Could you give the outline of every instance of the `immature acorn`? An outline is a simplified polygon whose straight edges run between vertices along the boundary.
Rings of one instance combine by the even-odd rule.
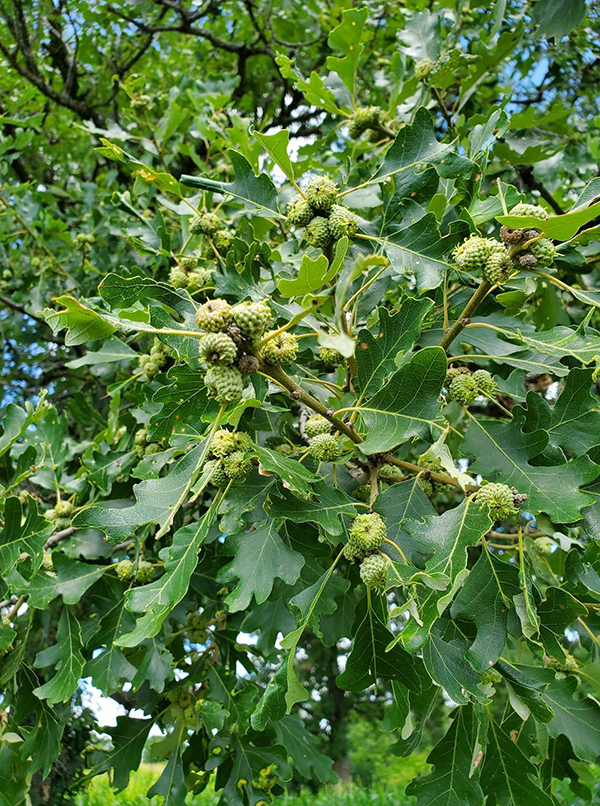
[[[246,432],[240,431],[230,431],[226,429],[219,429],[214,435],[209,446],[209,452],[220,459],[236,451],[247,451],[251,449],[252,445],[252,441],[250,437]]]
[[[364,584],[375,589],[384,590],[387,579],[388,561],[380,554],[372,554],[364,559],[361,564],[359,570],[360,576]]]
[[[287,219],[293,226],[303,227],[307,226],[314,216],[314,212],[312,207],[304,197],[300,195],[296,195],[290,202],[287,209]]]
[[[233,364],[237,355],[237,347],[231,338],[224,333],[220,332],[209,333],[200,340],[199,353],[202,359],[208,364],[219,364],[227,366]]]
[[[375,106],[357,108],[350,122],[349,134],[352,139],[358,138],[361,134],[370,129],[376,128],[382,125],[384,114],[382,108]]]
[[[310,439],[309,444],[309,449],[312,456],[321,462],[329,462],[333,461],[339,457],[341,451],[337,437],[333,434],[321,433]]]
[[[504,519],[511,515],[516,513],[517,509],[514,504],[514,495],[511,489],[507,485],[499,483],[489,483],[478,490],[476,500],[480,509],[487,507],[491,516],[495,521]]]
[[[252,459],[246,458],[243,451],[238,450],[224,457],[222,461],[222,465],[224,473],[229,479],[237,481],[244,479],[252,469]]]
[[[190,219],[190,232],[194,234],[201,234],[211,236],[215,234],[220,229],[222,225],[220,220],[216,214],[208,212],[203,212],[198,215]]]
[[[496,392],[496,384],[491,374],[486,369],[479,369],[474,372],[471,377],[472,377],[478,388],[481,393],[491,397],[495,396]]]
[[[231,311],[232,318],[239,328],[242,336],[246,339],[253,340],[261,337],[272,320],[272,314],[271,310],[267,304],[263,302],[258,302],[247,301],[236,304]]]
[[[319,351],[319,358],[329,367],[337,367],[346,361],[343,355],[335,349],[322,346]]]
[[[134,566],[133,562],[127,559],[125,559],[116,564],[116,574],[119,580],[124,581],[130,580],[133,576],[134,570]]]
[[[306,435],[309,439],[321,434],[327,434],[331,433],[331,423],[325,418],[320,415],[314,415],[309,417],[305,424],[304,429]]]
[[[307,200],[313,210],[318,211],[325,212],[329,211],[336,200],[338,192],[338,187],[336,183],[328,177],[324,176],[315,176],[309,181],[306,192]]]
[[[154,577],[154,566],[149,561],[141,560],[138,564],[136,575],[136,581],[142,584],[146,584],[152,581]]]
[[[198,327],[205,331],[216,332],[225,330],[232,317],[231,306],[225,299],[217,298],[203,303],[196,312],[195,317]]]
[[[524,217],[528,216],[537,218],[541,220],[547,220],[549,217],[549,213],[544,208],[539,205],[525,203],[521,202],[516,205],[509,211],[509,215],[514,216]]]
[[[457,267],[461,270],[469,272],[483,271],[490,256],[495,252],[504,252],[504,245],[495,240],[488,238],[483,238],[472,234],[470,237],[457,247],[455,249],[453,254]]]
[[[455,377],[450,384],[448,391],[449,398],[464,406],[470,405],[479,394],[479,390],[477,384],[474,380],[472,375],[460,374]]]
[[[387,529],[380,515],[376,513],[359,514],[350,524],[348,545],[349,549],[347,554],[351,554],[355,558],[362,558],[379,549],[387,535]]]
[[[238,402],[241,398],[244,387],[244,381],[242,375],[236,368],[216,365],[209,367],[204,377],[204,382],[209,396],[215,398],[218,402],[228,405],[232,405]]]
[[[536,259],[538,266],[547,268],[552,266],[555,260],[557,254],[557,250],[551,241],[546,238],[542,238],[533,242],[527,247],[527,251],[533,255]]]
[[[345,236],[350,238],[355,235],[358,227],[358,220],[356,215],[346,207],[340,204],[332,204],[329,222],[329,229],[331,236],[335,241]]]
[[[482,270],[482,277],[493,285],[502,285],[508,278],[513,270],[513,264],[507,251],[493,251],[486,260]]]
[[[217,459],[207,461],[204,467],[204,471],[212,471],[210,479],[210,483],[219,488],[225,487],[229,483],[230,479],[224,471],[222,461]]]
[[[305,236],[307,241],[310,245],[321,249],[326,247],[332,240],[332,235],[328,220],[322,217],[318,216],[311,220],[305,231]]]
[[[261,358],[268,363],[274,365],[286,365],[292,363],[296,358],[299,347],[297,337],[287,331],[283,331],[274,337],[269,335],[275,331],[271,331],[264,336],[268,339],[259,349],[259,353]]]

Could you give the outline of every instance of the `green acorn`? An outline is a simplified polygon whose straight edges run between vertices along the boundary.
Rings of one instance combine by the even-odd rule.
[[[547,556],[551,554],[555,545],[554,541],[550,537],[546,536],[543,536],[535,539],[534,544],[535,549],[539,554],[543,556]]]
[[[208,364],[213,364],[230,365],[235,361],[237,354],[237,347],[231,338],[227,334],[220,332],[207,334],[200,340],[199,351],[200,357]]]
[[[232,309],[232,316],[233,320],[239,328],[242,336],[246,339],[254,340],[261,337],[272,320],[272,315],[271,310],[267,304],[263,302],[257,302],[246,301],[236,304]]]
[[[548,267],[552,266],[557,255],[557,251],[552,242],[546,238],[542,238],[528,245],[527,250],[537,259],[537,265],[541,267]]]
[[[300,195],[296,195],[289,203],[287,209],[287,219],[290,224],[299,227],[303,227],[307,226],[314,216],[314,212],[312,208],[305,198]]]
[[[209,482],[218,488],[226,487],[230,480],[229,477],[225,474],[221,460],[214,459],[207,462],[204,466],[204,471],[213,471]]]
[[[216,232],[212,238],[214,245],[219,253],[224,253],[229,250],[233,237],[230,232],[224,229],[221,229]]]
[[[480,509],[487,507],[490,515],[494,521],[502,520],[518,511],[514,504],[514,495],[512,490],[507,485],[499,483],[489,483],[479,489],[476,499]]]
[[[307,200],[313,210],[326,212],[329,211],[336,200],[338,191],[338,187],[336,183],[328,177],[324,176],[315,176],[309,181],[306,192]]]
[[[213,332],[224,331],[227,327],[231,320],[231,305],[224,299],[217,298],[203,303],[196,312],[195,317],[198,327],[206,331]]]
[[[448,390],[448,395],[451,400],[455,400],[458,403],[468,407],[478,395],[479,391],[476,383],[473,379],[472,375],[461,374],[453,379]]]
[[[296,358],[299,347],[297,337],[287,331],[284,331],[275,336],[268,338],[270,334],[275,331],[271,331],[264,337],[269,339],[260,347],[259,352],[262,359],[268,363],[274,365],[286,365],[292,363]]]
[[[221,227],[221,222],[216,214],[208,212],[204,212],[190,219],[190,232],[197,235],[200,234],[211,236],[215,234]]]
[[[211,269],[203,267],[198,267],[191,271],[188,276],[188,288],[191,290],[196,290],[209,287],[214,285],[213,272]]]
[[[189,282],[187,274],[182,267],[178,265],[174,265],[170,270],[169,275],[169,281],[172,286],[177,289],[187,287]]]
[[[352,139],[356,139],[362,135],[365,131],[381,126],[384,115],[380,107],[373,106],[357,108],[352,118],[349,129],[349,135]]]
[[[320,415],[313,415],[307,419],[304,429],[307,437],[310,439],[320,434],[327,434],[331,433],[331,423],[325,418]]]
[[[370,499],[371,489],[369,484],[365,483],[365,484],[360,485],[353,490],[352,494],[355,499],[362,502],[367,503]]]
[[[470,370],[466,367],[462,366],[458,367],[453,364],[448,368],[446,376],[445,383],[446,388],[450,388],[449,387],[453,379],[459,375],[464,374],[470,374]]]
[[[435,66],[433,61],[429,58],[425,58],[421,60],[416,62],[414,66],[415,77],[420,81],[425,82],[432,72]]]
[[[237,481],[244,479],[248,475],[252,468],[252,460],[245,457],[244,452],[238,450],[224,457],[222,461],[223,471],[229,479]]]
[[[312,219],[305,231],[305,236],[308,243],[312,246],[323,249],[331,242],[332,238],[328,220],[319,216]]]
[[[345,362],[345,357],[335,349],[322,346],[319,351],[319,358],[329,367],[336,367]]]
[[[219,458],[223,458],[235,451],[249,451],[253,445],[252,440],[246,432],[240,431],[231,432],[226,429],[219,429],[214,435],[211,441],[209,449],[211,454]]]
[[[162,451],[160,444],[154,443],[150,443],[145,447],[144,452],[144,456],[153,455]]]
[[[185,257],[180,260],[181,267],[187,272],[191,271],[197,266],[198,262],[198,257]]]
[[[58,517],[66,517],[70,516],[74,508],[73,503],[67,500],[60,500],[55,505],[55,512]]]
[[[147,561],[141,560],[138,565],[136,575],[136,581],[142,584],[146,584],[152,581],[154,577],[155,570],[153,564]]]
[[[357,557],[360,555],[364,556],[380,548],[387,534],[387,529],[381,517],[376,513],[359,514],[352,522],[349,528],[349,541]]]
[[[321,462],[331,462],[338,458],[340,454],[340,447],[337,438],[332,434],[319,434],[309,440],[309,449],[312,456]]]
[[[287,443],[283,443],[276,446],[275,450],[283,456],[289,457],[294,454],[294,449]]]
[[[241,373],[236,368],[216,365],[209,368],[205,374],[204,381],[209,396],[214,398],[220,403],[228,405],[232,405],[238,402],[241,398],[244,387],[244,382]]]
[[[417,483],[419,487],[422,491],[427,497],[432,497],[435,492],[434,483],[428,475],[423,474],[417,477]]]
[[[455,249],[453,254],[457,267],[461,270],[469,272],[483,271],[487,261],[491,254],[495,252],[505,251],[503,245],[494,239],[484,238],[474,235],[472,235]]]
[[[358,220],[356,215],[346,207],[340,204],[334,204],[331,208],[331,212],[329,220],[329,227],[330,233],[334,240],[338,240],[344,236],[351,238],[355,235],[358,227]]]
[[[125,559],[116,564],[116,573],[119,580],[124,581],[128,581],[132,578],[134,569],[134,564],[129,560]]]
[[[482,270],[482,277],[490,283],[494,285],[502,285],[508,278],[513,270],[513,265],[511,260],[507,251],[493,251],[486,260],[485,264]]]
[[[56,518],[57,517],[56,512],[54,508],[49,508],[51,509],[46,510],[44,514],[44,518],[49,521],[53,522]]]
[[[491,374],[485,369],[475,370],[471,377],[481,393],[489,396],[494,397],[496,393],[496,384]]]
[[[529,216],[537,218],[541,220],[547,220],[549,216],[548,212],[542,207],[538,205],[525,203],[518,203],[509,211],[509,215],[514,216],[520,216],[522,217]]]
[[[372,554],[364,559],[361,564],[359,571],[361,579],[366,586],[381,590],[385,588],[387,579],[388,561],[380,554]]]

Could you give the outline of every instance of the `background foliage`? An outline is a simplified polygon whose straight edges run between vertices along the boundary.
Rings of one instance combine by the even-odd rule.
[[[0,653],[0,804],[68,802],[91,778],[108,772],[114,789],[124,790],[146,747],[165,770],[147,793],[172,806],[209,787],[223,804],[256,805],[308,785],[313,791],[340,778],[395,785],[396,760],[418,754],[409,791],[419,803],[542,806],[593,800],[593,764],[600,751],[598,648],[600,592],[598,334],[598,10],[579,1],[472,3],[282,2],[7,0],[0,4],[0,323],[3,339],[0,457]],[[222,410],[206,393],[195,312],[212,297],[269,302],[276,328],[290,324],[301,349],[286,372],[267,364],[249,378],[241,401]],[[539,227],[558,249],[552,267],[526,266],[492,291],[453,261],[453,250],[471,233],[498,238],[501,225]],[[286,203],[315,175],[337,181],[345,204],[358,215],[358,233],[321,251],[286,219]],[[357,565],[340,554],[351,519],[373,505],[398,549],[385,543],[390,569],[383,594],[363,586]],[[205,465],[207,441],[219,423],[252,435],[253,473],[225,491],[212,485]],[[447,397],[447,364],[489,369],[499,392],[464,407]],[[481,482],[503,482],[529,497],[519,513],[494,523],[474,496]],[[313,407],[334,422],[341,454],[331,465],[309,454],[305,422]],[[123,709],[116,726],[103,730],[84,696],[89,682]],[[216,247],[190,232],[190,218],[203,208],[215,211],[228,237]],[[174,288],[174,271],[186,257],[205,270],[205,285]],[[355,111],[372,105],[384,111],[371,133],[356,134]],[[518,219],[505,214],[520,201],[541,204],[549,218]],[[321,359],[322,345],[346,356],[338,369]],[[156,373],[144,371],[152,348],[163,357]],[[115,573],[120,561],[131,560],[136,580]],[[421,769],[419,747],[430,750],[428,772]],[[477,310],[464,309],[481,286]]]

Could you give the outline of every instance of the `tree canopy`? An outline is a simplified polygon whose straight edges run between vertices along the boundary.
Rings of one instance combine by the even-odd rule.
[[[582,0],[477,3],[305,2],[5,0],[0,6],[0,324],[3,338],[0,416],[0,805],[67,803],[92,777],[108,772],[114,789],[124,789],[147,749],[165,768],[149,794],[172,806],[211,785],[226,806],[260,806],[294,787],[334,784],[347,756],[349,712],[363,709],[373,729],[394,736],[390,752],[403,758],[426,746],[429,768],[406,789],[419,806],[549,806],[594,798],[591,769],[600,754],[599,658],[600,608],[600,344],[598,118],[600,24],[597,7]],[[103,727],[86,694],[92,686],[121,707],[116,726]]]

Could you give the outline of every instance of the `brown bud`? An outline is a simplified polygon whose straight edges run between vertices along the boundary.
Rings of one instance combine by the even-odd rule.
[[[238,362],[238,368],[241,373],[246,376],[253,374],[258,371],[259,367],[259,363],[258,359],[254,356],[249,354],[245,354],[241,356]]]
[[[292,398],[292,399],[296,400],[300,399],[301,395],[301,392],[298,390],[292,390],[290,394],[290,395]]]
[[[235,323],[231,323],[227,328],[226,332],[228,336],[232,339],[238,347],[242,341],[241,332],[239,328]]]
[[[522,268],[532,268],[537,265],[537,259],[533,254],[529,253],[525,253],[517,257],[517,261]]]
[[[523,240],[526,241],[536,238],[540,235],[540,230],[534,229],[523,230]]]
[[[506,243],[510,244],[514,244],[520,242],[523,236],[523,230],[515,229],[504,226],[502,226],[500,232],[500,236],[502,240]]]

